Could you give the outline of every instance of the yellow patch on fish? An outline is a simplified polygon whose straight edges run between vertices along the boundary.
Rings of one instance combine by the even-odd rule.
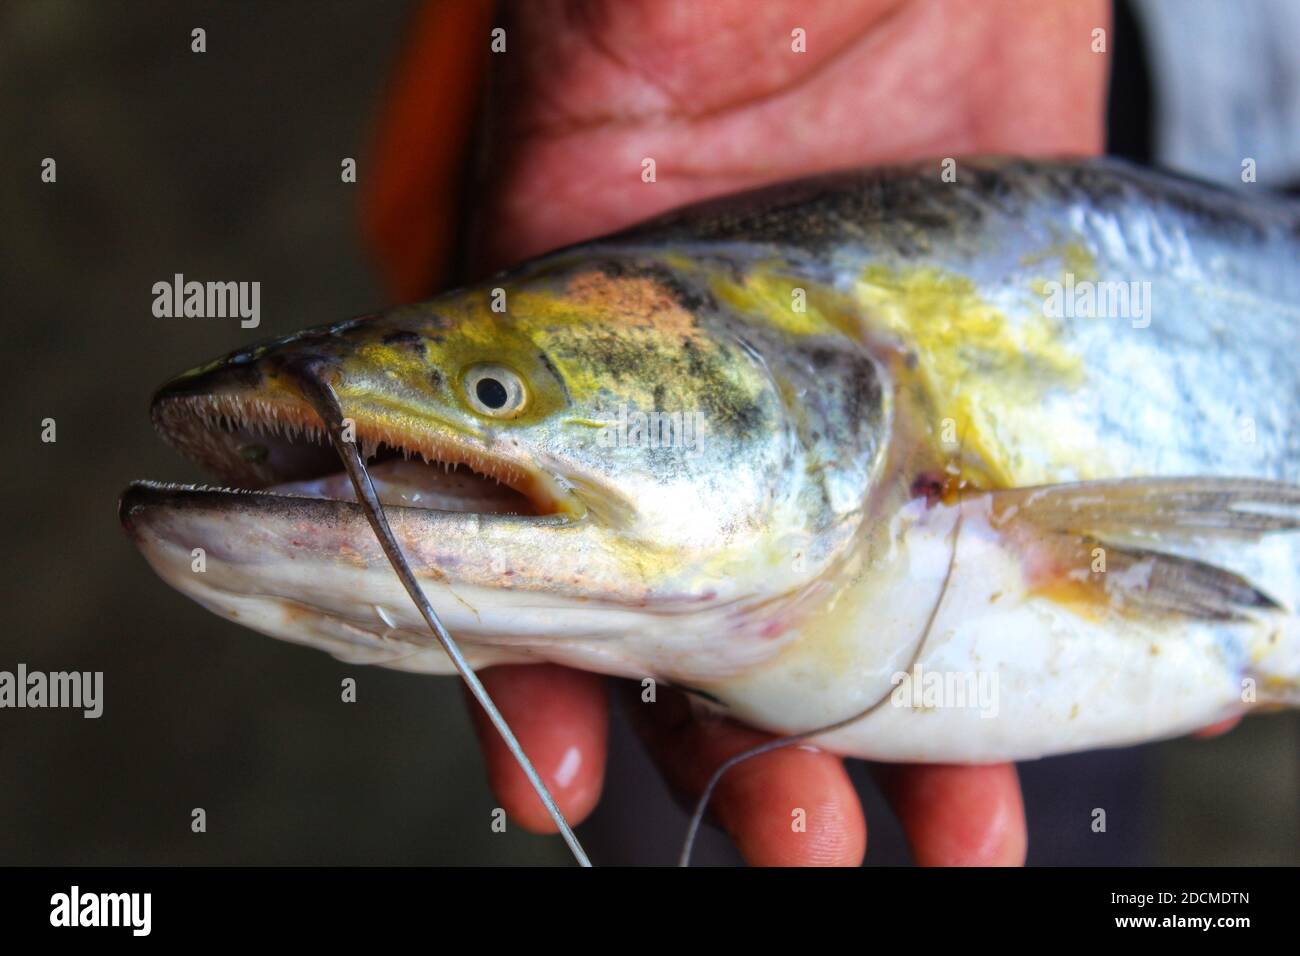
[[[856,288],[868,335],[885,333],[894,338],[905,356],[908,371],[924,394],[920,398],[931,419],[928,424],[942,446],[963,449],[963,475],[978,484],[1019,485],[1039,480],[1024,450],[1033,448],[1041,455],[1071,454],[1070,447],[1060,447],[1050,423],[1037,410],[1047,392],[1081,383],[1084,372],[1080,358],[1061,345],[1055,324],[1045,316],[1030,311],[1015,322],[980,296],[974,283],[967,277],[930,268],[896,271],[873,265],[865,270]],[[1086,471],[1086,462],[1076,461],[1071,464]]]
[[[709,280],[710,288],[719,299],[744,314],[760,316],[773,326],[790,335],[799,336],[844,334],[859,338],[859,325],[851,302],[833,291],[774,269],[758,267],[747,271],[740,279],[727,275],[712,275]]]

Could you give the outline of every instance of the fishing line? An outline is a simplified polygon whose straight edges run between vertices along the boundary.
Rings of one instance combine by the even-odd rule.
[[[693,846],[711,798],[722,777],[735,766],[752,758],[805,741],[810,738],[842,729],[871,715],[889,700],[893,692],[892,687],[865,709],[834,723],[795,734],[767,741],[733,756],[721,764],[710,777],[692,813],[678,863],[679,867],[689,867]],[[964,511],[959,493],[957,501],[957,513],[951,534],[952,544],[948,563],[939,593],[930,611],[925,625],[916,643],[906,670],[911,672],[918,662],[948,590],[956,560],[958,542]]]
[[[319,360],[308,360],[302,364],[286,367],[303,388],[305,396],[320,416],[353,484],[358,500],[379,543],[394,571],[465,683],[491,721],[520,766],[580,866],[591,867],[590,861],[553,797],[483,685],[432,607],[414,575],[389,525],[362,457],[355,443],[344,438],[342,409],[336,394],[323,375]]]

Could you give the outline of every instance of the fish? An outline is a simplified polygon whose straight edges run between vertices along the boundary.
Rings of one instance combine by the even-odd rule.
[[[360,663],[445,675],[453,665],[390,567],[304,384],[304,368],[329,386],[412,573],[472,667],[548,662],[685,691],[700,709],[860,759],[977,764],[1120,746],[1183,734],[1239,714],[1300,705],[1300,434],[1293,427],[1300,397],[1300,205],[1265,193],[1214,187],[1110,159],[962,159],[951,177],[937,161],[834,173],[692,205],[615,234],[564,248],[436,298],[250,345],[172,379],[152,397],[151,419],[164,440],[215,478],[213,485],[136,481],[120,497],[121,524],[164,582],[231,622]]]

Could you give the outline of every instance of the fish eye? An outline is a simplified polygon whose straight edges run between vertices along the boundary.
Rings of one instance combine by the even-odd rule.
[[[499,419],[511,418],[519,414],[527,405],[528,393],[522,377],[504,366],[493,364],[483,364],[471,367],[464,375],[464,386],[467,400],[472,409],[480,414]]]

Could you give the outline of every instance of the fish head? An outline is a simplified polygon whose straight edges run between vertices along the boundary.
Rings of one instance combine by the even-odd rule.
[[[122,499],[122,520],[156,570],[170,583],[217,612],[266,633],[324,647],[339,656],[417,670],[446,671],[445,661],[372,534],[303,382],[319,377],[337,397],[346,436],[360,447],[399,544],[436,610],[478,663],[546,659],[619,674],[730,668],[771,650],[774,603],[790,602],[814,582],[851,535],[885,443],[887,407],[877,368],[857,350],[814,336],[795,341],[717,302],[705,286],[658,263],[559,258],[418,304],[310,330],[245,349],[179,376],[156,393],[151,414],[164,439],[221,480],[222,488],[135,483]]]

